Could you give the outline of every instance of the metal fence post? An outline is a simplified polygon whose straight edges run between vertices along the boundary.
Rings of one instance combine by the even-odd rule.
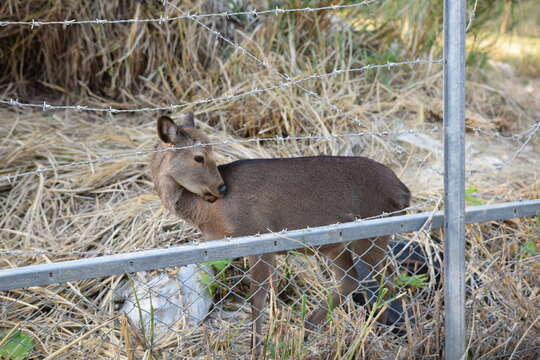
[[[445,287],[444,291],[445,315],[445,360],[452,360],[463,359],[465,352],[465,339],[466,335],[465,316],[465,244],[464,235],[465,231],[464,214],[465,159],[464,138],[465,82],[465,26],[466,0],[444,0],[444,112],[445,204],[445,251],[444,255]]]

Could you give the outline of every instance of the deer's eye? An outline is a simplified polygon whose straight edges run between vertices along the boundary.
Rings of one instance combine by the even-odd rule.
[[[202,156],[196,156],[195,155],[194,160],[197,162],[202,164],[203,162],[204,164],[204,157]]]

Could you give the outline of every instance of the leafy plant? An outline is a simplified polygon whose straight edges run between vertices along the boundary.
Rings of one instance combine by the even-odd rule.
[[[203,271],[200,275],[200,279],[202,283],[206,288],[211,296],[214,297],[217,292],[218,287],[218,283],[212,279],[208,273],[204,272]]]
[[[479,205],[483,205],[484,203],[484,201],[472,196],[478,192],[478,190],[476,187],[472,187],[465,190],[465,200],[472,205],[478,206]]]
[[[28,356],[33,350],[34,346],[33,339],[29,336],[17,330],[0,348],[0,358],[4,359],[13,360],[21,360]],[[0,341],[4,342],[5,338]],[[5,336],[9,336],[9,333]]]
[[[226,268],[232,263],[232,260],[230,259],[225,259],[221,260],[217,260],[205,262],[202,264],[212,266],[217,272],[221,272]]]
[[[396,277],[395,280],[396,285],[402,287],[408,287],[406,286],[417,288],[422,288],[426,286],[426,283],[428,279],[428,275],[424,274],[415,275],[411,276],[405,273],[404,273]]]
[[[400,298],[403,294],[387,298],[386,297],[389,291],[388,288],[384,287],[385,279],[384,275],[380,277],[379,288],[377,295],[377,298],[370,311],[366,320],[360,328],[356,337],[352,344],[348,348],[347,352],[342,358],[349,360],[357,357],[358,352],[375,321],[390,303]]]
[[[327,301],[327,305],[328,311],[326,314],[326,321],[331,322],[333,322],[333,312],[334,308],[333,299],[331,295],[328,295]]]
[[[532,256],[536,256],[538,254],[535,243],[531,240],[530,240],[521,244],[523,251]]]
[[[200,279],[203,285],[207,288],[209,292],[212,297],[216,294],[219,288],[219,283],[215,279],[220,279],[220,280],[224,279],[224,270],[232,263],[232,259],[224,259],[220,260],[208,261],[201,264],[212,266],[217,273],[214,280],[208,273],[204,272],[200,273]]]
[[[303,323],[305,319],[307,312],[307,297],[306,295],[302,295],[301,298],[301,305],[300,309],[301,321]]]
[[[136,284],[133,278],[129,275],[129,279],[135,300],[135,304],[138,312],[139,318],[139,326],[143,340],[148,349],[153,347],[154,341],[155,319],[154,306],[153,308],[151,293],[152,292],[148,291],[147,295],[150,301],[150,312],[149,316],[150,324],[150,329],[147,329],[145,319],[143,315],[143,308],[141,304],[141,300],[137,291]],[[144,298],[144,293],[142,295]]]
[[[266,344],[266,348],[269,353],[269,357],[272,359],[286,359],[291,357],[292,353],[291,347],[289,343],[283,342],[281,342],[275,345],[270,343]]]

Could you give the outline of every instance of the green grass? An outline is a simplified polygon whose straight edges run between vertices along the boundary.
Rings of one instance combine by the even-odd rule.
[[[8,331],[3,334],[0,331],[0,344],[2,344],[0,347],[0,359],[13,360],[21,360],[25,358],[33,352],[35,346],[33,338],[26,334],[20,331],[12,332],[13,331]],[[2,335],[5,337],[2,339]]]

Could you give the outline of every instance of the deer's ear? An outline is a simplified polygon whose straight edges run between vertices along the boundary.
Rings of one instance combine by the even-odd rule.
[[[194,128],[194,113],[191,111],[189,111],[184,117],[182,124],[180,126],[183,128]]]
[[[171,144],[175,144],[178,136],[178,127],[170,117],[166,116],[161,116],[157,122],[157,132],[159,137],[163,142]]]

